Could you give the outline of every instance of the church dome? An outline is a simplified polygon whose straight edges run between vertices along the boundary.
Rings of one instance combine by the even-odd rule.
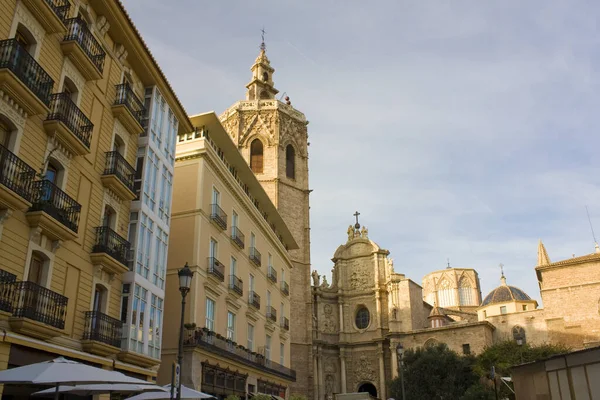
[[[524,292],[520,289],[516,287],[507,285],[504,283],[493,290],[487,295],[483,301],[482,306],[498,303],[513,301],[527,301],[532,299]]]

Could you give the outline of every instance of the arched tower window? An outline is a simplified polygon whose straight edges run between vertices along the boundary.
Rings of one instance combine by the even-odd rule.
[[[439,285],[438,294],[438,302],[440,307],[446,307],[455,306],[455,302],[453,290],[451,287],[450,283],[445,277]]]
[[[263,72],[262,76],[262,80],[266,82],[268,81],[269,77],[268,73],[267,72]]]
[[[517,343],[517,344],[521,345],[526,343],[526,334],[524,328],[518,325],[517,325],[512,328],[512,332],[513,338]]]
[[[295,179],[295,151],[292,145],[288,145],[286,148],[286,176],[291,179]]]
[[[267,91],[262,91],[260,94],[260,99],[269,99],[269,95]]]
[[[464,276],[459,279],[459,304],[462,306],[469,306],[474,305],[473,295],[473,291],[469,279]]]
[[[263,144],[259,139],[255,139],[251,144],[250,149],[250,167],[254,173],[263,173]]]

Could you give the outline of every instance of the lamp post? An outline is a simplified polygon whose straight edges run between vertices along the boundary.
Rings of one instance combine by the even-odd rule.
[[[405,393],[404,383],[403,370],[403,359],[404,349],[402,345],[403,344],[398,344],[397,348],[396,349],[398,361],[398,367],[400,375],[401,383],[402,400],[406,400]]]
[[[179,285],[179,290],[182,296],[181,311],[180,329],[178,354],[177,357],[177,362],[179,366],[179,372],[180,376],[178,381],[177,394],[176,399],[181,400],[181,376],[183,357],[183,340],[184,324],[185,302],[185,298],[189,291],[191,286],[191,282],[193,275],[193,271],[189,267],[187,261],[185,266],[178,271]],[[171,398],[173,398],[173,386],[171,392]]]

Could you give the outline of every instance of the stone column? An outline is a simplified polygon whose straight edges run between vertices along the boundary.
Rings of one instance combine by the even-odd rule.
[[[384,344],[380,343],[378,352],[379,358],[379,373],[380,389],[378,395],[379,399],[387,399],[386,392],[385,366],[384,361],[384,354],[383,345]]]
[[[323,400],[324,400],[325,396],[324,380],[323,359],[322,350],[323,349],[319,348],[318,355],[318,377],[319,395],[318,399]]]
[[[343,302],[340,301],[339,304],[339,328],[338,330],[339,332],[343,332],[344,328],[343,309]]]
[[[393,379],[397,378],[399,374],[398,367],[398,359],[396,347],[397,347],[397,343],[393,342],[391,342],[390,346],[391,360],[392,366],[391,364],[392,374],[392,379]]]
[[[340,361],[341,383],[341,393],[345,393],[347,392],[346,371],[346,356],[345,351],[344,349],[340,349]]]
[[[317,359],[318,355],[318,351],[317,346],[313,347],[313,380],[314,390],[313,388],[314,397],[316,400],[320,399],[319,394],[319,387],[318,380],[320,371],[318,369],[318,364]]]

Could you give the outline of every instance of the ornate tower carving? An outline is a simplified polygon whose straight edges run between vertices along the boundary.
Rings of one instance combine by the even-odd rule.
[[[291,339],[292,367],[297,373],[297,381],[291,392],[304,394],[312,398],[311,387],[312,373],[312,307],[310,277],[310,242],[309,209],[307,121],[304,114],[293,108],[287,97],[285,103],[275,98],[278,91],[274,86],[273,79],[274,70],[271,66],[263,42],[258,56],[251,68],[253,79],[247,84],[246,100],[235,103],[221,115],[220,119],[275,205],[294,236],[300,248],[289,251],[294,267],[289,281],[291,296]]]

